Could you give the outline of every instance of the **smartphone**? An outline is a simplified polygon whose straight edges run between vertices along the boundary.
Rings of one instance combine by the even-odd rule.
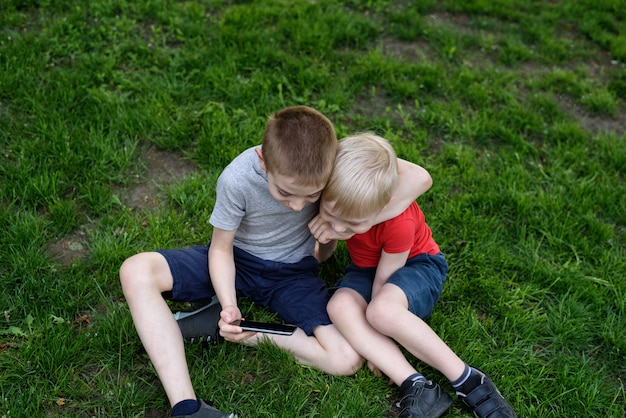
[[[286,335],[292,335],[295,331],[297,327],[292,325],[287,325],[275,323],[261,322],[246,320],[240,320],[232,323],[232,325],[236,325],[241,327],[245,331],[249,331],[267,333],[271,334]]]

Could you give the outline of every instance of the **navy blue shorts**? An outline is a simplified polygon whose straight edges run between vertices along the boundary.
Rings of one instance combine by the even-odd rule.
[[[392,274],[387,281],[399,287],[406,295],[410,311],[424,320],[432,314],[434,307],[442,292],[448,269],[448,265],[442,253],[434,255],[423,253],[408,259],[406,265]],[[377,268],[359,268],[351,264],[346,269],[345,276],[331,289],[350,288],[358,292],[368,304],[371,299],[372,286]]]
[[[302,329],[310,336],[315,326],[332,324],[326,310],[329,294],[326,284],[317,276],[318,264],[314,256],[306,257],[297,263],[282,263],[261,259],[235,247],[234,256],[236,271],[235,285],[238,295],[247,297],[257,304],[266,307],[271,311],[277,313],[280,318],[287,323],[295,325]],[[208,272],[208,246],[196,246],[192,248],[168,250],[158,250],[166,259],[173,277],[173,290],[164,294],[164,298],[176,301],[195,302],[208,300],[215,295]]]

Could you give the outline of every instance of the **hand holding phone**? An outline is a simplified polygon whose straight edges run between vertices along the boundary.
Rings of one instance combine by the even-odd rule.
[[[259,332],[271,334],[284,335],[292,335],[295,331],[297,327],[292,325],[287,325],[275,323],[253,321],[247,320],[239,320],[231,323],[231,325],[239,326],[245,331]]]

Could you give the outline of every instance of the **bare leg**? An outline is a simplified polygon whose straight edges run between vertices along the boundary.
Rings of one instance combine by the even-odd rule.
[[[337,327],[358,352],[392,380],[399,387],[407,377],[417,373],[415,369],[407,360],[394,341],[377,331],[367,322],[365,314],[367,303],[356,291],[346,288],[341,288],[335,293],[328,305],[329,315]]]
[[[172,289],[173,279],[167,262],[161,254],[154,252],[148,252],[135,255],[124,262],[120,269],[120,278],[124,294],[130,309],[137,332],[155,368],[166,393],[169,401],[172,406],[185,399],[197,399],[192,386],[186,361],[182,336],[179,328],[161,293]]]
[[[455,380],[460,377],[464,370],[465,364],[422,319],[408,311],[408,302],[404,293],[400,288],[392,284],[385,284],[375,299],[369,303],[366,314],[369,323],[381,333],[390,337],[399,343],[416,357],[438,370],[450,380]]]
[[[289,336],[258,333],[243,342],[249,345],[255,345],[267,338],[281,348],[292,353],[301,364],[311,366],[333,375],[352,375],[363,365],[363,359],[351,346],[334,325],[327,325],[314,328],[314,336],[307,336],[303,330],[298,328],[293,335]]]

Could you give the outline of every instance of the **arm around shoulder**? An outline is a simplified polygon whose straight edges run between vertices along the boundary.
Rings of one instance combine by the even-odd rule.
[[[398,159],[398,182],[394,191],[393,198],[381,213],[377,217],[377,223],[383,222],[399,215],[407,209],[410,204],[414,202],[417,198],[430,189],[433,183],[432,178],[426,169],[420,166],[405,160]]]

